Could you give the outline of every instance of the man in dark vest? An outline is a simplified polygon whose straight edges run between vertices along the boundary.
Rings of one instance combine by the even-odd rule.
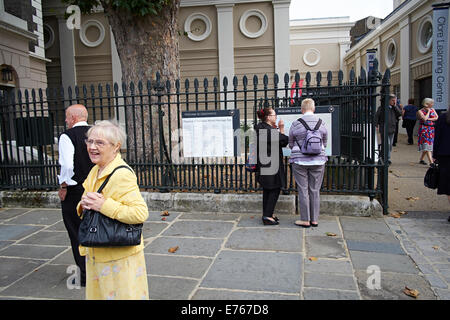
[[[81,286],[85,286],[85,258],[81,256],[79,252],[78,231],[81,221],[77,214],[76,207],[81,198],[84,191],[82,184],[86,178],[90,170],[94,166],[89,157],[85,141],[87,132],[89,128],[87,121],[88,115],[87,109],[83,105],[75,104],[66,109],[65,120],[68,129],[62,133],[59,139],[59,161],[61,168],[59,179],[60,188],[58,194],[61,201],[61,205],[64,224],[68,232],[71,243],[73,255],[76,263],[80,270],[80,282]]]

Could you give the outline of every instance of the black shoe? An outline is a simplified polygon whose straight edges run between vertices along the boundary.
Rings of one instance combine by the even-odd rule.
[[[421,160],[420,159],[419,164],[426,165],[428,164],[424,161],[422,160]]]
[[[300,220],[298,220],[294,222],[294,224],[303,228],[310,228],[310,225],[305,225],[300,223]]]
[[[318,227],[318,223],[316,224],[315,224],[311,222],[310,221],[310,225],[313,227]]]
[[[272,220],[271,221],[270,217],[262,217],[263,224],[266,225],[278,225],[279,223],[278,221]]]
[[[273,219],[278,222],[279,220],[280,219],[276,216],[272,216]]]

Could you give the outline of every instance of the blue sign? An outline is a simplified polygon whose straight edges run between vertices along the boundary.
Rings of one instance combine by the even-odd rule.
[[[448,40],[449,32],[449,7],[447,3],[445,6],[434,5],[433,14],[433,65],[432,88],[432,95],[435,102],[434,109],[447,109],[449,105],[448,95],[450,87],[449,86],[449,44]]]

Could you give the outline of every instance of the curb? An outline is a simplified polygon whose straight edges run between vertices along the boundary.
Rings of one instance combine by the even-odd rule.
[[[261,214],[262,208],[262,194],[223,194],[201,193],[174,193],[140,192],[147,204],[150,211],[160,211],[169,210],[183,212],[247,213],[252,214]],[[374,217],[383,217],[382,208],[380,204],[377,200],[370,201],[369,197],[349,195],[321,195],[321,208],[320,213],[328,215],[337,216]],[[58,195],[57,191],[0,191],[0,207],[20,207],[43,208],[60,208],[61,204]],[[298,214],[296,199],[296,195],[280,195],[275,210],[277,214]]]

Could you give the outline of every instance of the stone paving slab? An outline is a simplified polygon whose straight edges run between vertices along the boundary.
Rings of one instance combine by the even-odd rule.
[[[155,237],[161,233],[166,227],[167,229],[168,224],[166,223],[148,222],[148,221],[143,224],[143,231],[142,231],[144,239],[149,239],[147,238]]]
[[[40,232],[32,235],[18,242],[18,244],[28,244],[43,245],[66,246],[70,246],[70,240],[67,232],[63,232],[53,231],[52,232],[46,231],[40,231]]]
[[[386,253],[404,255],[406,254],[402,248],[400,244],[396,243],[373,242],[364,241],[346,240],[348,250],[356,251],[371,252]]]
[[[67,280],[72,273],[67,273],[67,266],[46,265],[41,267],[40,267],[34,272],[25,278],[18,281],[4,290],[0,292],[0,296],[3,296],[35,297],[38,291],[40,298],[53,299],[84,299],[85,295],[85,290],[81,289],[68,289],[67,284]]]
[[[198,280],[168,277],[152,276],[148,276],[149,296],[150,300],[185,300],[189,298],[190,294],[195,288],[198,284]]]
[[[18,240],[23,238],[43,228],[44,227],[38,226],[33,226],[17,225],[10,224],[6,225],[0,225],[0,240]]]
[[[0,251],[0,256],[12,257],[27,258],[46,260],[50,260],[68,248],[66,247],[48,246],[38,245],[40,246],[32,245],[16,245],[14,244]]]
[[[33,210],[17,217],[9,220],[8,223],[15,224],[43,225],[51,225],[61,220],[62,220],[62,215],[61,210],[52,210],[48,209],[46,210]]]
[[[175,220],[178,216],[182,214],[183,213],[169,211],[169,216],[161,216],[161,213],[164,211],[149,211],[149,216],[147,220],[147,221],[152,222],[159,222],[163,221],[162,218],[165,218],[165,222],[171,222]]]
[[[31,210],[32,209],[24,208],[12,208],[10,209],[0,209],[0,221],[4,220],[2,221],[8,220],[22,214]]]
[[[350,255],[353,265],[356,270],[367,270],[368,266],[374,265],[378,266],[382,272],[397,272],[413,274],[417,274],[419,271],[409,256],[402,255],[385,253],[353,251],[349,251]]]
[[[360,300],[359,294],[355,291],[330,290],[313,288],[305,288],[303,295],[305,300]]]
[[[212,259],[206,258],[183,257],[175,256],[145,254],[147,273],[151,275],[170,276],[175,276],[200,279],[204,274],[212,262]]]
[[[224,240],[218,239],[188,238],[178,237],[158,237],[145,247],[144,252],[147,253],[152,253],[167,254],[169,248],[172,248],[178,246],[178,250],[172,255],[197,256],[214,257],[219,251]]]
[[[348,257],[346,251],[344,241],[342,238],[329,237],[317,236],[306,236],[306,251],[308,257],[325,258],[335,258],[335,259]]]
[[[8,286],[22,277],[36,269],[41,265],[47,261],[42,260],[30,259],[16,258],[12,258],[0,257],[0,288]],[[3,294],[0,290],[0,295],[4,295]]]
[[[347,231],[354,231],[371,233],[392,234],[392,232],[387,225],[384,219],[366,218],[343,217],[339,217],[344,233]]]
[[[373,289],[369,289],[366,284],[369,276],[365,271],[356,271],[355,276],[356,274],[361,295],[364,300],[415,300],[415,298],[410,297],[403,293],[405,286],[411,289],[420,291],[419,292],[418,300],[435,300],[436,296],[431,289],[429,284],[422,276],[404,273],[399,273],[381,272],[380,290]]]
[[[234,231],[233,231],[225,245],[226,248],[238,250],[266,250],[273,251],[296,252],[302,252],[303,248],[302,239],[303,235],[302,230],[290,229],[279,229],[257,228],[240,228]]]
[[[171,227],[162,234],[164,236],[187,236],[194,237],[217,238],[223,238],[229,234],[235,224],[228,222],[199,221],[190,221],[186,220],[184,221],[177,221],[172,224]]]
[[[266,291],[282,293],[300,293],[302,282],[303,257],[300,253],[292,253],[260,252],[243,251],[221,251],[205,277],[199,287],[239,289],[258,291]]]
[[[192,300],[257,300],[269,300],[267,301],[275,300],[300,300],[300,295],[288,294],[267,293],[263,292],[241,291],[234,291],[222,289],[200,289],[193,295]]]
[[[349,240],[362,241],[375,242],[382,243],[380,242],[387,243],[385,242],[394,243],[398,243],[398,241],[394,235],[395,234],[369,232],[351,231],[346,230],[345,232],[344,230],[344,236],[347,241]]]
[[[304,284],[305,288],[307,287],[311,287],[327,289],[347,290],[351,290],[356,291],[357,289],[355,281],[353,277],[353,274],[349,275],[338,275],[326,273],[315,273],[305,272],[304,277]]]
[[[345,261],[333,259],[319,259],[315,261],[308,260],[310,259],[305,259],[304,264],[305,264],[304,269],[305,272],[330,273],[335,274],[353,275],[353,269],[351,263],[349,259]]]
[[[204,220],[225,221],[238,221],[241,215],[237,214],[215,213],[184,213],[179,216],[180,221],[181,220]]]

